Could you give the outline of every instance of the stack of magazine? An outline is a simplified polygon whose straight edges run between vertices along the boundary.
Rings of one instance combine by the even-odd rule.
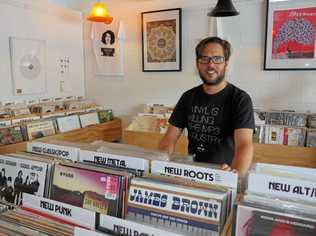
[[[316,170],[312,168],[308,168],[278,165],[258,163],[251,169],[248,178],[248,185],[247,192],[240,203],[235,206],[233,231],[235,236],[260,235],[316,235]]]

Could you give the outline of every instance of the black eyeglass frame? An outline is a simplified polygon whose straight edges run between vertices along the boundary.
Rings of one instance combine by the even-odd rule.
[[[198,62],[202,64],[209,64],[212,60],[212,63],[217,64],[221,64],[225,62],[226,60],[224,56],[213,56],[209,57],[209,56],[200,55],[198,58]],[[206,63],[206,61],[204,62],[201,61],[202,58],[205,59],[207,58],[208,59]],[[220,59],[220,61],[215,61],[218,59]]]

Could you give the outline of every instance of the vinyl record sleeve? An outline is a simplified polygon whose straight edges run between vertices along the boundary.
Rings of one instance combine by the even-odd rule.
[[[22,131],[20,126],[15,126],[17,127],[13,127],[1,128],[0,131],[0,146],[3,145],[13,144],[17,143],[22,142],[24,141]]]
[[[108,121],[113,120],[113,113],[112,109],[108,109],[106,110],[102,110],[98,111],[98,114],[100,123],[103,123]]]
[[[99,124],[100,122],[99,123],[98,113],[96,112],[90,112],[92,113],[80,114],[79,116],[81,124],[82,127],[86,127],[92,125]]]
[[[94,211],[104,214],[108,214],[113,216],[117,216],[121,184],[120,176],[117,176],[87,169],[83,169],[69,166],[57,165],[55,167],[52,187],[51,198],[54,200],[66,203]]]
[[[81,128],[81,127],[78,115],[70,115],[72,116],[59,117],[55,120],[57,120],[58,128],[60,132],[65,132]]]
[[[130,185],[128,204],[128,212],[127,219],[144,222],[147,218],[152,223],[162,220],[166,228],[174,224],[179,230],[184,228],[195,231],[203,230],[220,232],[225,220],[225,194],[217,193],[200,188],[196,188],[174,184],[159,182],[159,181],[141,178],[133,178]],[[186,208],[181,204],[186,201]],[[154,196],[152,201],[150,196]]]
[[[33,122],[26,125],[27,127],[28,139],[31,140],[39,138],[44,137],[51,135],[53,135],[56,133],[53,120],[45,120],[47,121]]]
[[[258,208],[249,206],[239,205],[237,207],[237,213],[234,236],[246,236],[250,235],[254,236],[269,235],[282,235],[303,236],[316,235],[316,223],[315,219],[300,217],[295,215],[283,213],[275,211],[265,210]]]
[[[47,170],[47,163],[36,161],[24,159],[17,158],[9,156],[0,155],[0,167],[1,171],[0,184],[0,194],[1,198],[11,203],[20,204],[23,197],[24,192],[39,196],[44,196],[46,178]]]

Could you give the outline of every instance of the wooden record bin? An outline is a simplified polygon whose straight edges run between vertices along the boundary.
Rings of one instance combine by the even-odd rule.
[[[254,143],[254,157],[253,162],[289,165],[305,167],[309,167],[316,168],[316,148],[307,147],[291,146],[268,144],[264,144]],[[131,144],[145,148],[157,149],[159,142],[163,136],[163,134],[157,133],[132,131],[124,130],[123,133],[123,142],[127,144]],[[175,152],[181,154],[187,154],[187,139],[184,135],[180,137],[177,143],[176,150]]]
[[[48,140],[52,139],[56,140],[60,140],[76,142],[89,143],[98,140],[102,140],[111,142],[120,140],[122,135],[122,126],[120,118],[114,118],[113,120],[108,122],[102,123],[71,131],[62,133],[58,133],[58,134],[37,139],[33,140],[35,141]],[[20,143],[0,146],[0,154],[16,152],[17,151],[26,151],[26,142],[22,142]]]
[[[316,148],[289,146],[280,145],[264,144],[254,143],[254,157],[253,162],[290,165],[316,168]],[[164,134],[148,132],[143,132],[124,130],[123,133],[123,143],[130,144],[145,148],[157,149],[160,141]],[[182,135],[177,143],[175,152],[179,154],[187,154],[187,144],[188,142],[186,137]],[[222,232],[220,236],[228,236],[232,234],[232,214],[230,214],[226,222]]]

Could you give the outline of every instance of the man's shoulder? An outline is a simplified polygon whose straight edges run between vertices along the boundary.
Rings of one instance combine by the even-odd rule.
[[[183,96],[190,96],[201,90],[202,85],[197,85],[199,86],[196,86],[188,90],[183,93]]]
[[[231,91],[231,95],[232,93],[233,98],[238,99],[247,98],[251,99],[249,94],[244,90],[240,88],[235,85],[231,84],[229,84]]]

